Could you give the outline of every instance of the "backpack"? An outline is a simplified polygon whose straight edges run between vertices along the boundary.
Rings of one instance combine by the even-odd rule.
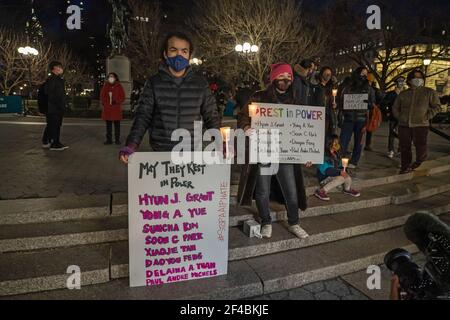
[[[48,110],[48,96],[46,92],[46,87],[47,81],[46,81],[40,85],[38,89],[38,93],[37,100],[39,112],[43,114],[47,114]]]
[[[367,122],[366,124],[366,128],[367,132],[373,132],[377,130],[381,124],[382,120],[382,114],[380,108],[376,105],[374,105],[372,110],[370,113],[370,117]]]

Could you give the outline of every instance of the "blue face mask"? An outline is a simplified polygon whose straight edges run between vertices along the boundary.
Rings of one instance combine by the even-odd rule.
[[[189,60],[180,55],[178,55],[174,57],[168,57],[166,60],[167,65],[177,72],[179,72],[185,69],[189,66]]]

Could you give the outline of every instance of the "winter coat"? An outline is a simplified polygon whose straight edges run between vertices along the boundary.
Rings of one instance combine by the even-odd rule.
[[[63,114],[66,106],[65,80],[59,76],[52,73],[48,79],[45,86],[45,92],[48,98],[48,114]]]
[[[436,115],[442,111],[440,100],[436,91],[430,88],[424,87],[416,88],[412,87],[400,93],[395,102],[392,108],[393,115],[399,122],[399,126],[414,127],[428,127],[430,122],[434,117]]]
[[[325,107],[326,120],[325,121],[325,127],[327,136],[331,136],[331,135],[336,133],[338,126],[338,110],[333,108],[333,104],[334,98],[332,94],[333,84],[331,80],[325,86],[321,83],[313,84],[312,89],[311,101],[310,106],[320,106]],[[337,104],[337,97],[336,102]]]
[[[369,111],[371,111],[376,101],[375,90],[367,83],[358,86],[351,84],[343,88],[340,92],[338,101],[339,115],[340,122],[366,122],[368,117]],[[344,94],[364,94],[368,93],[367,109],[363,110],[344,110]]]
[[[167,66],[161,65],[157,74],[153,76],[147,81],[140,97],[136,111],[134,122],[127,140],[127,145],[139,145],[141,142],[147,130],[149,130],[151,148],[155,151],[171,151],[173,147],[179,144],[179,141],[171,141],[172,132],[177,129],[183,128],[189,131],[191,135],[191,139],[194,139],[194,121],[203,121],[203,129],[220,128],[220,119],[217,110],[216,101],[209,88],[208,83],[204,77],[193,72],[190,67],[182,78],[175,78],[170,72]],[[200,144],[202,140],[194,141],[194,144]]]
[[[294,78],[293,87],[296,93],[297,98],[298,96],[299,105],[309,106],[311,103],[312,98],[311,85],[310,81],[306,77],[295,72]],[[300,68],[303,72],[304,70],[303,68],[299,66],[298,68]]]
[[[103,108],[102,115],[102,119],[106,121],[119,121],[123,119],[122,110],[122,105],[125,100],[125,93],[123,88],[120,82],[116,81],[113,85],[108,82],[106,82],[103,87],[100,94],[101,101]]]
[[[243,165],[238,190],[238,204],[245,206],[251,206],[256,185],[259,169],[259,164],[248,164]],[[251,126],[251,119],[249,116],[249,106],[252,102],[271,103],[280,103],[277,99],[273,86],[269,86],[267,90],[256,92],[238,115],[238,127],[243,129]],[[299,208],[304,212],[307,208],[307,201],[304,183],[304,179],[301,164],[295,164],[294,168]],[[300,104],[295,95],[295,91],[294,91],[292,104]],[[282,201],[285,201],[280,194],[276,194],[276,198]],[[248,145],[248,139],[247,141],[247,147]],[[278,183],[277,185],[274,187],[278,187]]]

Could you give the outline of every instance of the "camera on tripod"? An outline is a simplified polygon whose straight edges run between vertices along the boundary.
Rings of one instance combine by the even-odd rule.
[[[405,233],[408,239],[414,243],[426,257],[426,262],[423,269],[413,262],[411,254],[407,251],[402,249],[394,249],[385,256],[384,261],[386,265],[400,280],[400,297],[405,300],[450,300],[450,228],[435,216],[428,213],[416,213],[408,219],[404,227]]]

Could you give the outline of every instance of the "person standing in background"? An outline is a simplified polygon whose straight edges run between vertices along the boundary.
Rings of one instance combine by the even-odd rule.
[[[52,151],[63,151],[69,148],[60,142],[60,135],[66,103],[65,82],[62,76],[64,72],[62,64],[56,60],[50,63],[49,67],[51,74],[49,78],[47,79],[44,90],[47,100],[48,108],[46,116],[47,126],[44,131],[43,142],[43,147],[47,149],[48,148]]]
[[[105,145],[110,145],[113,143],[112,138],[112,127],[114,122],[115,144],[117,145],[121,145],[120,136],[120,122],[123,118],[122,105],[125,100],[125,93],[123,88],[116,73],[110,73],[101,91],[100,97],[103,108],[102,114],[102,118],[106,123],[106,138]]]
[[[381,107],[387,118],[389,122],[388,152],[387,156],[392,159],[395,155],[395,148],[394,143],[396,137],[398,140],[398,120],[394,117],[392,112],[392,108],[398,95],[402,92],[405,86],[405,78],[401,76],[396,79],[395,83],[396,83],[395,89],[387,93],[383,99],[381,103]]]
[[[441,104],[437,92],[430,88],[425,87],[425,75],[420,69],[416,69],[408,74],[407,79],[408,89],[400,93],[395,102],[392,109],[393,115],[399,122],[399,135],[401,154],[401,169],[400,174],[406,174],[420,167],[423,162],[427,159],[427,141],[430,122],[441,110]],[[411,145],[413,142],[416,149],[416,160],[412,164],[412,154]]]

